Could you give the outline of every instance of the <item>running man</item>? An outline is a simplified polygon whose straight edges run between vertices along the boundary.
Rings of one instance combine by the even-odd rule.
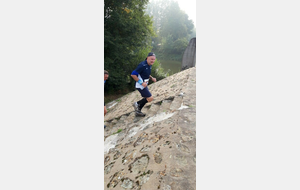
[[[105,83],[109,76],[109,74],[105,69],[104,72],[104,86],[105,84]],[[106,115],[107,111],[105,104],[105,101],[104,103],[104,117]],[[106,128],[105,124],[104,127],[105,128]]]
[[[141,112],[142,109],[147,102],[151,102],[153,99],[153,97],[149,91],[148,87],[147,87],[149,79],[150,79],[154,82],[156,82],[156,78],[155,78],[150,75],[152,66],[157,58],[153,52],[150,52],[145,60],[140,63],[135,70],[131,73],[131,77],[136,81],[135,87],[140,93],[143,98],[137,102],[134,102],[133,105],[134,108],[137,116],[145,116],[145,114]]]

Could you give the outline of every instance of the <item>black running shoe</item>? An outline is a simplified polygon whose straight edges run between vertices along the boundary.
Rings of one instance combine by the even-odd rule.
[[[134,112],[136,113],[136,116],[140,116],[144,117],[145,115],[145,114],[138,110],[139,111]]]
[[[135,102],[134,101],[133,106],[136,112],[139,111],[140,111],[139,106],[137,102]]]

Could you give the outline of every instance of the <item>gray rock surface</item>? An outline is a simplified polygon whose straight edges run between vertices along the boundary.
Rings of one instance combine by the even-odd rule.
[[[104,166],[104,189],[112,189],[119,190],[123,189],[140,190],[164,189],[175,190],[196,190],[196,69],[194,67],[168,77],[162,80],[152,84],[148,87],[154,98],[153,102],[146,104],[142,111],[147,115],[144,117],[136,117],[132,103],[141,99],[139,92],[135,91],[122,97],[117,101],[107,104],[109,111],[105,117],[105,124],[108,127],[105,129]]]
[[[189,68],[197,66],[195,65],[196,63],[196,38],[192,38],[189,43],[183,55],[182,60],[182,66],[181,70],[184,70]]]

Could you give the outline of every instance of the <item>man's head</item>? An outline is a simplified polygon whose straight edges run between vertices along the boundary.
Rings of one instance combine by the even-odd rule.
[[[109,76],[108,71],[104,70],[104,81],[106,81],[107,80]]]
[[[148,64],[149,65],[153,65],[155,61],[156,57],[154,53],[152,52],[150,52],[147,57],[146,59]]]

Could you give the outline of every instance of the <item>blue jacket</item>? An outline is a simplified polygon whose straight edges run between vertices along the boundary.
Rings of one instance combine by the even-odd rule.
[[[147,61],[145,60],[141,62],[137,67],[131,74],[132,75],[136,75],[139,79],[148,84],[149,78],[151,74],[151,70],[152,66],[148,65]],[[136,83],[136,88],[144,89],[144,87],[137,82]]]

